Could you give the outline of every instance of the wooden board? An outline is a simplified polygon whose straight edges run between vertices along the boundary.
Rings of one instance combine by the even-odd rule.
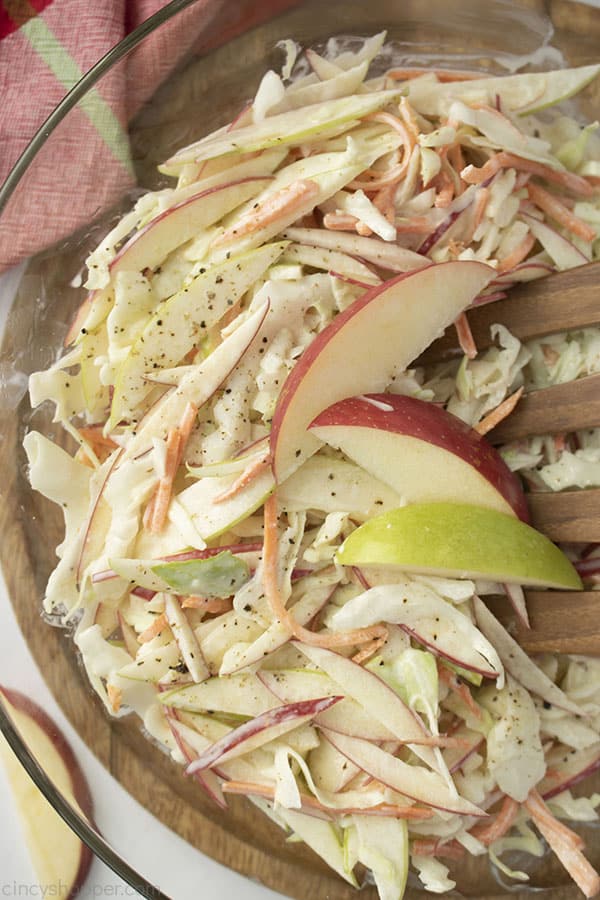
[[[137,800],[195,847],[224,864],[297,900],[353,900],[357,893],[330,872],[314,854],[302,845],[286,843],[283,834],[244,799],[232,798],[227,814],[217,810],[161,750],[144,738],[135,720],[110,720],[85,679],[68,634],[41,622],[41,603],[45,582],[55,563],[54,548],[63,534],[59,510],[29,490],[25,475],[25,459],[21,444],[26,429],[32,426],[49,434],[57,433],[47,409],[31,413],[26,401],[5,388],[0,417],[0,534],[0,556],[17,619],[34,656],[60,706],[96,756]],[[273,49],[278,39],[292,36],[309,44],[339,32],[369,33],[387,26],[391,36],[437,52],[444,43],[436,28],[445,15],[454,16],[452,2],[432,2],[426,11],[433,25],[423,23],[422,1],[351,3],[333,0],[326,4],[313,1],[222,49],[212,57],[187,66],[157,95],[156,100],[137,120],[133,143],[141,183],[148,188],[158,185],[154,164],[168,155],[177,143],[195,138],[231,117],[256,87],[265,66],[279,64],[282,56]],[[65,286],[79,270],[81,261],[103,232],[100,226],[36,259],[28,270],[9,320],[1,361],[27,373],[48,365],[63,337],[79,295]],[[566,30],[558,36],[566,57],[575,62],[592,62],[600,44],[596,10],[556,0],[550,4],[552,15]],[[453,871],[464,896],[495,900],[505,896],[484,860],[470,860]],[[579,895],[558,863],[547,858],[533,863],[533,884],[548,888],[544,896],[552,900],[572,900]],[[490,59],[496,39],[493,27],[479,19],[481,8],[475,1],[458,21],[469,35],[481,25],[481,66]],[[596,865],[600,862],[600,848],[593,832],[589,842]],[[531,0],[522,6],[542,14],[547,4]],[[460,51],[471,47],[456,30],[452,39]],[[600,109],[597,87],[587,92],[592,108]],[[375,890],[368,886],[360,896],[374,900]],[[409,889],[408,898],[423,897],[423,892]],[[219,90],[219,107],[213,103],[216,82]],[[186,132],[173,128],[174,116]]]

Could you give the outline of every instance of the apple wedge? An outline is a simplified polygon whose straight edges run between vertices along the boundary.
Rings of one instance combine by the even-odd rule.
[[[567,558],[548,538],[513,516],[465,503],[415,503],[371,519],[353,532],[340,547],[336,558],[338,563],[351,566],[394,566],[405,571],[455,578],[469,578],[547,588],[582,589],[581,579]]]
[[[22,822],[25,838],[39,882],[44,891],[56,890],[63,898],[73,898],[79,895],[93,859],[92,853],[53,808],[22,766],[4,738],[0,735],[0,755],[6,769]],[[0,687],[3,703],[27,747],[66,801],[84,817],[91,821],[93,812],[91,795],[84,775],[69,744],[45,711],[23,694]]]
[[[293,642],[296,647],[314,664],[340,685],[342,693],[350,697],[394,735],[395,739],[410,744],[410,749],[431,767],[437,770],[440,766],[431,747],[426,744],[434,742],[421,721],[389,685],[372,672],[338,653],[319,647]]]
[[[146,268],[156,269],[172,251],[198,234],[202,230],[217,222],[225,215],[263,189],[270,177],[263,176],[241,179],[214,186],[198,193],[169,208],[154,218],[143,228],[132,236],[116,255],[110,265],[111,280],[119,271],[142,271]]]
[[[545,72],[531,72],[499,77],[482,78],[442,84],[430,75],[409,81],[406,86],[411,105],[423,115],[445,115],[451,100],[458,99],[468,103],[479,103],[494,105],[499,101],[503,110],[512,111],[522,115],[538,111],[571,97],[587,86],[600,72],[600,65],[590,65],[582,67]]]
[[[188,767],[186,771],[190,774],[219,765],[264,745],[307,723],[342,699],[339,695],[301,701],[280,706],[265,712],[238,727],[213,744],[193,762]]]
[[[547,768],[547,773],[538,786],[539,793],[546,801],[577,784],[600,769],[600,741],[584,749],[576,750],[562,746],[553,747],[546,756]]]
[[[307,429],[318,413],[338,400],[363,392],[384,390],[398,373],[402,372],[471,302],[491,280],[494,271],[484,264],[469,261],[445,263],[404,274],[370,290],[340,314],[311,343],[291,372],[283,387],[274,413],[271,435],[273,468],[277,482],[282,482],[316,451],[320,443]]]
[[[432,500],[465,502],[515,514],[525,522],[530,518],[520,480],[507,466],[497,451],[480,435],[459,419],[435,404],[411,397],[393,394],[374,394],[344,399],[320,413],[310,426],[310,431],[320,440],[338,449],[372,475],[392,487],[408,503]]]
[[[456,814],[481,817],[487,815],[481,809],[452,791],[446,782],[438,773],[430,771],[421,766],[410,765],[386,752],[371,742],[321,729],[324,735],[334,747],[355,765],[383,784],[403,795],[437,809]]]
[[[161,703],[173,708],[199,712],[212,711],[244,716],[257,716],[278,706],[279,702],[275,695],[271,693],[253,673],[244,673],[223,677],[215,677],[198,684],[188,685],[161,694],[159,698]]]

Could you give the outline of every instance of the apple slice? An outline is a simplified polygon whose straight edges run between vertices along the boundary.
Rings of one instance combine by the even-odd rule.
[[[259,679],[270,691],[284,703],[298,702],[303,699],[334,695],[340,692],[340,685],[323,672],[306,669],[280,669],[278,670],[263,670],[258,673]],[[320,714],[315,722],[334,731],[374,741],[389,741],[395,739],[395,735],[357,702],[349,697],[342,697],[336,705]]]
[[[559,271],[577,267],[589,262],[588,257],[568,239],[551,226],[522,211],[521,216],[528,226],[531,232],[551,258]]]
[[[429,266],[432,262],[428,258],[396,244],[348,233],[332,231],[316,228],[301,228],[296,226],[287,228],[281,236],[305,247],[320,248],[334,252],[340,251],[347,255],[370,262],[384,269],[400,273]]]
[[[519,478],[509,470],[499,453],[480,435],[459,419],[435,404],[411,397],[392,394],[374,394],[344,399],[320,413],[310,426],[310,430],[320,440],[335,447],[372,475],[392,487],[408,503],[430,500],[465,502],[487,507],[506,513],[514,513],[524,521],[528,521],[529,513]]]
[[[93,859],[92,853],[53,808],[22,766],[4,738],[0,734],[0,753],[8,775],[22,822],[26,841],[39,882],[44,891],[56,890],[56,896],[73,898],[79,895]],[[93,810],[92,799],[85,777],[69,744],[45,711],[23,694],[0,687],[3,704],[27,747],[65,800],[88,821],[92,820]]]
[[[549,588],[582,589],[581,579],[567,558],[548,538],[514,517],[494,510],[465,504],[440,502],[416,504],[395,510],[372,519],[359,527],[344,541],[337,554],[337,562],[348,566],[395,566],[405,571],[455,578],[477,579]]]
[[[538,111],[570,97],[579,92],[596,77],[600,69],[599,64],[546,72],[531,72],[499,77],[493,77],[441,84],[428,75],[410,81],[403,85],[408,91],[409,100],[416,110],[424,115],[446,115],[450,100],[459,99],[469,103],[482,103],[494,106],[499,98],[502,109],[523,115]]]
[[[539,793],[546,801],[580,782],[600,769],[600,741],[590,746],[580,750],[558,746],[551,749],[546,756],[547,768],[547,773],[538,786]]]
[[[377,780],[403,795],[432,807],[456,814],[481,817],[487,815],[481,809],[452,791],[446,782],[438,773],[430,771],[421,766],[408,764],[381,749],[371,742],[322,729],[322,733],[333,746],[354,764]]]
[[[270,147],[303,142],[329,136],[338,132],[341,125],[346,130],[365,116],[385,106],[399,96],[401,90],[389,90],[335,99],[325,102],[315,103],[297,110],[293,110],[270,116],[261,122],[238,128],[230,133],[216,132],[179,151],[159,168],[165,174],[178,174],[182,164],[192,161],[197,162],[236,152],[252,152]]]
[[[431,747],[426,745],[431,738],[419,718],[385,682],[372,672],[338,653],[319,647],[293,642],[300,651],[340,686],[343,693],[353,699],[394,735],[395,739],[404,743],[415,741],[409,748],[435,770],[439,769],[439,764]]]
[[[291,703],[269,710],[238,727],[213,744],[187,767],[188,774],[213,767],[250,752],[270,742],[307,723],[342,699],[339,695]]]
[[[285,382],[274,413],[271,435],[273,467],[277,482],[283,482],[320,446],[317,438],[306,430],[319,412],[336,401],[358,393],[382,390],[460,314],[491,280],[494,271],[484,264],[469,261],[444,263],[402,275],[370,290],[340,314],[315,339],[304,352]]]
[[[110,265],[111,280],[119,271],[142,271],[146,268],[157,269],[172,251],[220,219],[229,212],[259,192],[270,178],[265,176],[246,178],[214,186],[198,193],[169,208],[157,216],[131,238],[118,252]]]
[[[199,684],[188,685],[160,694],[159,701],[169,707],[197,712],[212,711],[244,716],[257,716],[278,706],[280,701],[261,682],[254,673],[244,673],[229,676],[212,678]]]

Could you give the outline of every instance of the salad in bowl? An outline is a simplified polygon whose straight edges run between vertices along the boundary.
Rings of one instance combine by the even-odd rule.
[[[530,876],[512,864],[511,850],[540,857],[546,842],[587,897],[597,894],[600,882],[568,820],[594,821],[600,794],[573,795],[570,788],[600,766],[600,665],[589,657],[526,654],[486,605],[486,596],[506,593],[521,621],[528,621],[524,587],[581,589],[577,547],[560,549],[530,526],[525,491],[600,484],[600,433],[535,437],[495,449],[485,435],[510,414],[524,391],[590,374],[600,365],[598,329],[522,343],[498,322],[491,347],[479,352],[469,326],[468,308],[497,301],[515,284],[589,262],[598,253],[600,144],[594,130],[553,108],[597,76],[600,66],[498,77],[446,70],[393,69],[368,77],[386,37],[380,33],[350,51],[332,43],[322,55],[286,40],[284,70],[266,72],[255,97],[230,124],[175,153],[159,167],[173,186],[143,194],[87,259],[86,292],[56,363],[29,379],[32,406],[51,401],[73,448],[66,450],[35,430],[24,437],[32,487],[62,507],[66,530],[45,595],[44,610],[70,627],[87,676],[111,716],[138,715],[145,730],[224,811],[230,794],[243,794],[295,839],[304,841],[352,886],[370,877],[384,900],[402,897],[410,869],[426,889],[440,893],[455,887],[446,862],[482,855],[516,884]],[[421,353],[450,326],[456,329],[460,354],[434,366],[419,364]],[[598,551],[587,547],[585,572],[593,579]]]

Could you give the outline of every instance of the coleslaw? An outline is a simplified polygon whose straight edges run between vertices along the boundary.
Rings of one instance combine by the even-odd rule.
[[[354,50],[318,54],[288,41],[282,75],[268,71],[252,101],[231,124],[179,151],[159,168],[175,184],[143,195],[87,259],[87,292],[55,364],[30,378],[31,405],[53,401],[56,419],[76,443],[73,455],[34,430],[24,438],[32,487],[63,508],[66,532],[45,594],[44,609],[70,627],[91,684],[112,716],[137,714],[147,731],[223,809],[228,794],[244,794],[289,834],[304,841],[352,886],[366,869],[384,900],[399,900],[411,868],[427,891],[444,892],[456,886],[445,862],[484,854],[505,876],[519,883],[530,876],[508,864],[513,849],[540,856],[545,840],[588,898],[600,891],[600,879],[583,854],[581,838],[562,821],[595,821],[600,795],[574,797],[570,787],[600,767],[600,662],[582,656],[528,658],[480,598],[505,591],[523,614],[522,585],[422,571],[358,569],[340,562],[342,544],[378,515],[405,506],[407,498],[336,448],[313,437],[292,471],[273,472],[273,430],[293,374],[308,349],[346,321],[359,300],[385,290],[393,278],[459,262],[489,266],[484,287],[469,303],[492,303],[516,284],[596,259],[600,250],[600,144],[596,123],[583,126],[554,107],[597,76],[600,66],[497,78],[462,72],[395,69],[371,79],[368,69],[385,44],[381,33]],[[492,348],[478,353],[464,308],[455,321],[462,356],[431,368],[399,367],[384,390],[444,410],[481,433],[506,416],[524,391],[584,376],[600,369],[598,328],[522,344],[498,323]],[[536,437],[501,448],[504,465],[536,490],[600,484],[600,430],[583,434]],[[581,571],[594,583],[600,570],[600,548],[589,547]],[[372,386],[366,401],[389,409],[379,384]],[[435,620],[435,640],[424,638]]]

